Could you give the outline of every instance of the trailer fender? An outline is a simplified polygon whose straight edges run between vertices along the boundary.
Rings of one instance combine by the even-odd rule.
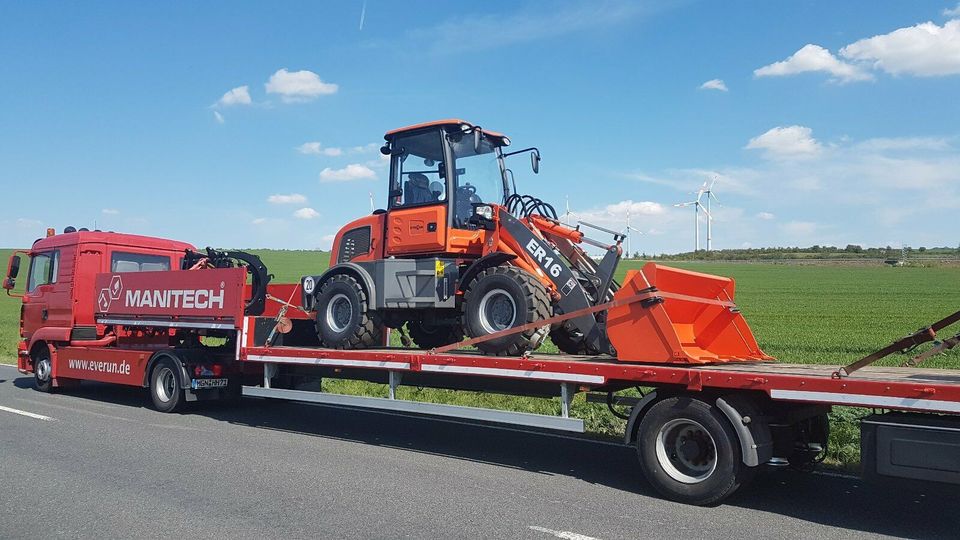
[[[657,401],[659,401],[658,393],[655,390],[648,393],[634,406],[628,419],[624,437],[624,443],[631,446],[636,440],[638,426],[644,412]]]
[[[376,308],[377,289],[374,279],[365,268],[355,263],[345,262],[331,267],[321,275],[313,275],[301,277],[302,303],[303,307],[308,310],[314,309],[316,294],[321,288],[324,282],[334,276],[343,274],[351,276],[360,281],[366,290],[368,307],[372,309]]]
[[[737,434],[740,443],[743,464],[749,467],[755,467],[772,459],[773,443],[769,426],[750,396],[732,394],[718,398],[715,403],[717,408],[726,416]]]
[[[515,259],[517,255],[501,252],[494,252],[483,256],[472,262],[468,268],[463,273],[460,278],[458,285],[459,290],[464,291],[467,285],[482,271],[490,267],[498,266],[508,261]]]

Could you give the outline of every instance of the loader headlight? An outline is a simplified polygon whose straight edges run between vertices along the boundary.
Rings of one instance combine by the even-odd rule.
[[[475,214],[487,220],[493,220],[493,210],[491,206],[485,205],[479,205],[475,207]]]

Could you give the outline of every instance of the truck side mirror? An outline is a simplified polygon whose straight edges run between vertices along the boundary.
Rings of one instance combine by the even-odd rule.
[[[535,150],[531,152],[531,164],[534,174],[539,174],[539,165],[541,158],[538,151]]]
[[[18,254],[13,254],[10,258],[8,264],[8,268],[6,276],[9,279],[14,279],[18,276],[20,265],[20,258]]]

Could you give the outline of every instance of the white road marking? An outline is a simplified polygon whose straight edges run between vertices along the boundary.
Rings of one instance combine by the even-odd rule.
[[[598,540],[597,538],[569,531],[558,531],[538,526],[531,526],[529,528],[535,531],[553,535],[554,537],[569,540]]]
[[[46,416],[17,409],[4,406],[0,406],[0,411],[4,411],[40,420],[47,421],[51,421],[54,419],[52,417]]]

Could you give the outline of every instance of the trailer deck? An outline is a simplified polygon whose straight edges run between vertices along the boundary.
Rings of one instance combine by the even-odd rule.
[[[531,355],[524,357],[489,357],[473,351],[456,351],[440,354],[414,349],[390,348],[358,350],[334,350],[318,348],[273,346],[269,347],[244,347],[239,355],[242,360],[282,365],[287,364],[371,369],[398,372],[424,372],[577,384],[573,391],[603,389],[614,387],[675,385],[693,391],[709,390],[758,391],[778,400],[881,408],[895,410],[947,413],[960,413],[960,371],[928,368],[868,366],[842,378],[835,376],[840,366],[832,365],[765,362],[686,366],[619,362],[612,358],[563,355]]]

